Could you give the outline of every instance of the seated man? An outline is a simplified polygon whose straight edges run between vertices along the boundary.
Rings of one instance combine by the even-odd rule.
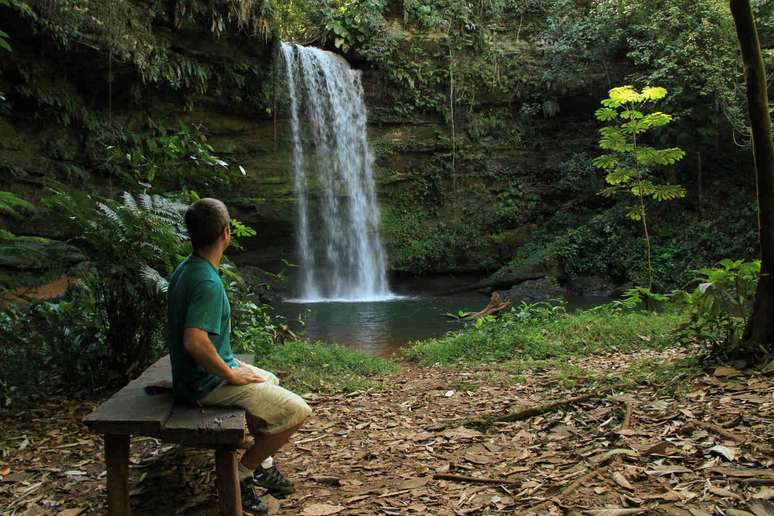
[[[255,442],[241,457],[239,472],[244,509],[255,514],[265,514],[266,507],[255,494],[253,487],[257,483],[275,494],[285,494],[293,491],[292,483],[286,480],[273,465],[271,455],[288,441],[291,436],[311,413],[311,409],[301,397],[279,386],[277,376],[241,362],[234,357],[230,344],[230,304],[217,270],[224,252],[230,241],[230,218],[226,207],[220,200],[205,198],[194,202],[186,211],[185,222],[194,252],[178,266],[170,280],[168,294],[168,343],[171,360],[175,396],[179,399],[204,405],[239,406],[246,410],[249,428]]]

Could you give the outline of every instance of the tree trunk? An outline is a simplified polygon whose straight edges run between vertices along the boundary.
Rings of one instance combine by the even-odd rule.
[[[771,350],[774,339],[774,318],[772,302],[774,298],[774,279],[770,273],[774,264],[774,149],[771,138],[771,123],[768,104],[767,81],[756,27],[751,7],[750,0],[730,0],[730,7],[735,23],[744,63],[747,86],[747,95],[752,129],[754,158],[758,188],[758,203],[760,224],[759,232],[762,266],[751,317],[745,333],[745,340],[748,345],[747,350],[753,353],[761,349]]]

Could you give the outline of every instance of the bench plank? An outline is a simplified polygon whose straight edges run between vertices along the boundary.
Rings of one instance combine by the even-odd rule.
[[[144,389],[145,385],[159,382],[171,379],[171,369],[169,357],[165,356],[152,365],[140,376],[132,381],[110,398],[100,405],[90,414],[84,418],[84,423],[95,432],[107,434],[118,434],[129,435],[133,434],[153,436],[157,434],[171,414],[174,403],[172,392],[153,395],[147,394]]]
[[[229,407],[202,407],[175,405],[173,412],[158,435],[161,440],[194,447],[238,447],[246,440],[246,419],[244,409]]]
[[[175,404],[173,394],[169,392],[150,395],[145,390],[146,385],[157,384],[171,381],[171,365],[168,355],[163,357],[151,366],[139,377],[131,382],[102,404],[83,420],[95,432],[107,434],[138,435],[154,436],[168,441],[191,446],[238,446],[244,441],[246,421],[243,408],[202,408],[184,404]],[[252,364],[254,359],[252,355],[240,354],[237,358],[246,363]]]

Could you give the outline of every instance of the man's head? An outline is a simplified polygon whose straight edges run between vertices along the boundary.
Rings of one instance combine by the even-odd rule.
[[[194,250],[208,250],[219,244],[224,250],[230,242],[230,218],[227,208],[222,201],[212,198],[203,198],[190,205],[185,214],[185,224]]]

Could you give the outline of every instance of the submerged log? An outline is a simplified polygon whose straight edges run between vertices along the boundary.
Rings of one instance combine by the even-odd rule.
[[[496,314],[508,308],[512,305],[512,301],[508,299],[503,300],[498,292],[494,292],[491,296],[488,305],[483,309],[478,312],[465,314],[461,319],[464,320],[470,320]]]

